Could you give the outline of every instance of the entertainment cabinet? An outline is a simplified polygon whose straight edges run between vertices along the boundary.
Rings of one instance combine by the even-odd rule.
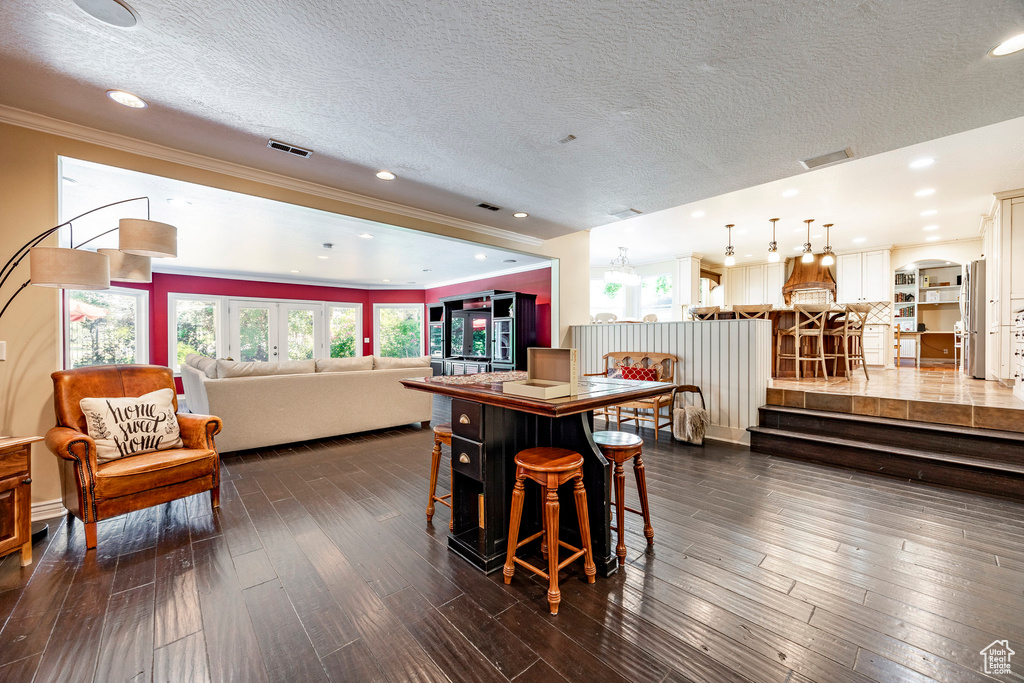
[[[442,298],[438,304],[428,304],[428,346],[434,375],[458,375],[526,369],[526,349],[537,344],[536,295],[510,291],[490,290]]]

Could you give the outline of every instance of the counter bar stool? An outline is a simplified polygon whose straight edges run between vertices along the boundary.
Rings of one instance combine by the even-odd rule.
[[[654,532],[651,524],[646,485],[645,470],[641,455],[643,440],[637,435],[619,431],[599,431],[593,433],[594,440],[605,457],[614,463],[613,477],[618,539],[616,553],[620,565],[624,565],[627,552],[624,540],[624,513],[628,511],[642,516],[644,520],[644,533],[649,547],[654,545]],[[625,506],[625,477],[623,465],[629,459],[633,459],[633,468],[640,500],[641,511]]]
[[[720,306],[712,306],[710,307],[691,307],[689,310],[692,319],[696,321],[700,321],[717,320],[720,310]]]
[[[733,305],[732,310],[735,315],[736,319],[768,319],[773,307],[770,303],[763,305]]]
[[[520,451],[514,459],[517,467],[511,507],[507,557],[503,570],[504,584],[510,584],[517,564],[549,581],[548,598],[551,614],[556,616],[560,600],[560,591],[558,585],[558,571],[583,555],[585,574],[589,583],[595,583],[596,569],[592,553],[587,505],[582,472],[583,458],[579,453],[566,449],[550,447],[538,447]],[[542,531],[518,542],[525,490],[525,479],[531,479],[546,489]],[[570,480],[574,481],[575,503],[583,549],[577,548],[559,540],[559,508],[558,487]],[[542,536],[547,550],[548,568],[547,572],[517,557],[518,548]],[[560,563],[559,546],[573,553]]]
[[[798,304],[793,306],[796,316],[796,324],[792,327],[778,330],[777,338],[775,375],[779,376],[779,361],[783,359],[794,359],[796,380],[801,378],[801,364],[811,360],[814,364],[814,373],[817,378],[818,362],[826,381],[828,377],[824,348],[824,334],[831,306],[826,304]],[[794,353],[782,353],[782,339],[787,336],[794,337]],[[805,352],[805,342],[814,343],[813,351]]]
[[[864,373],[865,379],[869,380],[868,372],[863,351],[863,337],[864,329],[867,323],[867,317],[873,307],[869,304],[847,304],[842,318],[834,321],[835,325],[841,322],[841,326],[828,329],[824,333],[835,340],[833,352],[825,355],[833,360],[833,376],[837,375],[838,364],[841,358],[845,364],[845,375],[848,382],[852,379],[852,365],[859,362]]]
[[[441,457],[441,445],[446,444],[450,449],[452,442],[452,427],[450,423],[445,423],[433,427],[434,439],[430,479],[428,504],[426,510],[427,521],[431,522],[435,509],[434,502],[445,505],[453,510],[451,501],[452,495],[451,493],[439,497],[435,495]],[[449,526],[449,531],[453,530],[453,514]]]

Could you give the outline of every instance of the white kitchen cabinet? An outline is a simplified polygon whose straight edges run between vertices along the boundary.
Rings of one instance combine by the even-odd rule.
[[[888,329],[888,325],[865,325],[862,341],[865,361],[867,365],[874,366],[881,366],[886,364],[886,346],[888,337],[887,333]]]
[[[770,304],[780,307],[784,305],[782,290],[785,281],[784,274],[784,264],[780,262],[778,263],[770,263],[765,265],[765,300],[761,303]]]
[[[745,304],[747,292],[746,285],[746,267],[732,267],[726,269],[726,289],[725,304],[729,306]]]
[[[746,294],[744,303],[748,305],[759,305],[765,303],[765,265],[753,265],[744,267],[746,274]]]
[[[837,282],[837,303],[854,303],[884,301],[891,301],[890,286],[891,275],[890,268],[890,250],[876,250],[872,251],[838,255],[837,260],[836,276]]]

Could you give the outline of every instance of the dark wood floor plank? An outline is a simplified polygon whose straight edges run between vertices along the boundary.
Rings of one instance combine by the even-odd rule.
[[[292,681],[327,681],[327,676],[305,631],[281,583],[275,580],[252,587],[243,591],[246,605],[264,657],[270,680],[284,683]]]
[[[448,677],[436,664],[397,617],[386,608],[375,612],[364,613],[358,617],[357,623],[363,641],[388,679],[394,681],[449,681]],[[452,672],[454,678],[458,672]]]
[[[40,655],[34,655],[11,662],[0,667],[0,683],[24,683],[27,681],[32,681],[38,667]]]
[[[543,660],[539,658],[534,664],[513,680],[517,683],[568,683],[567,679],[562,676]]]
[[[211,680],[207,662],[207,653],[204,635],[201,630],[154,650],[153,683],[206,683]]]
[[[140,587],[114,594],[110,598],[103,626],[99,656],[96,668],[95,681],[142,681],[150,679],[152,673],[153,651],[154,605],[155,589],[153,584],[147,584]]]
[[[364,683],[386,683],[387,679],[380,669],[372,655],[361,639],[353,642],[329,654],[322,659],[322,663],[331,680],[337,683],[341,683],[350,681]]]
[[[437,608],[440,613],[457,629],[507,678],[514,678],[530,668],[538,659],[538,655],[534,652],[512,632],[465,594]]]
[[[261,548],[262,544],[259,537],[235,487],[235,482],[221,482],[221,496],[219,512],[220,527],[227,541],[232,555],[241,555]]]
[[[265,550],[263,548],[232,558],[240,588],[244,589],[278,578],[271,562]]]

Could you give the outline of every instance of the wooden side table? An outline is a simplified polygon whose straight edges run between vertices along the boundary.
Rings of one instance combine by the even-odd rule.
[[[32,561],[31,506],[31,444],[43,439],[40,437],[9,437],[0,439],[0,558],[20,549],[21,553],[21,566],[28,566]]]

